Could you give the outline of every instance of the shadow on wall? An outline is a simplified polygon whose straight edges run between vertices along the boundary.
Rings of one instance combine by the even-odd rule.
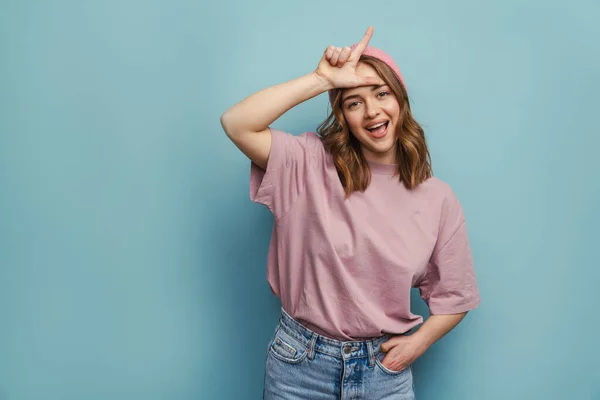
[[[203,380],[202,394],[208,398],[262,398],[265,360],[268,342],[273,334],[279,316],[280,302],[271,292],[266,279],[266,268],[267,252],[272,230],[273,218],[267,209],[250,202],[247,192],[239,188],[245,186],[234,181],[229,188],[220,187],[218,192],[226,194],[212,202],[214,206],[204,220],[202,237],[205,242],[200,244],[203,262],[208,264],[201,266],[204,285],[211,293],[209,297],[211,302],[209,317],[211,345],[204,357],[210,368],[206,370],[210,377]],[[223,381],[223,373],[230,377],[235,377],[235,383],[229,385],[215,384]]]

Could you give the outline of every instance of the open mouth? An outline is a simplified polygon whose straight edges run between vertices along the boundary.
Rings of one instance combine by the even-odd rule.
[[[376,138],[380,138],[384,136],[387,133],[389,122],[388,120],[387,122],[379,124],[371,128],[367,128],[367,131],[369,131],[370,135]]]

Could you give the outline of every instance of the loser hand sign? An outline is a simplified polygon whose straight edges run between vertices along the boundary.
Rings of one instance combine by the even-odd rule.
[[[334,88],[351,88],[361,86],[375,85],[379,83],[378,79],[371,77],[361,77],[356,75],[356,67],[362,54],[367,47],[370,40],[373,34],[374,29],[370,26],[361,40],[353,50],[347,46],[342,48],[330,46],[326,49],[315,71],[317,75],[324,79]]]

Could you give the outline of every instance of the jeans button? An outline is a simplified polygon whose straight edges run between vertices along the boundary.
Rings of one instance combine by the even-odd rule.
[[[347,345],[344,348],[344,353],[346,354],[350,354],[351,352],[351,346]]]

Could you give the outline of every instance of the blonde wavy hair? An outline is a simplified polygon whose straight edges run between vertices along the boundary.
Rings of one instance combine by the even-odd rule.
[[[359,61],[370,65],[387,84],[399,102],[400,113],[396,135],[396,158],[398,166],[397,172],[399,179],[407,188],[412,190],[421,183],[432,176],[431,158],[426,142],[424,131],[412,116],[408,96],[404,86],[389,66],[379,59],[366,55],[362,55]],[[371,172],[367,161],[362,151],[360,143],[354,135],[350,133],[341,108],[341,89],[335,89],[333,93],[332,110],[327,119],[318,126],[317,131],[327,151],[332,155],[337,172],[344,189],[347,198],[355,191],[364,192],[370,184]]]

